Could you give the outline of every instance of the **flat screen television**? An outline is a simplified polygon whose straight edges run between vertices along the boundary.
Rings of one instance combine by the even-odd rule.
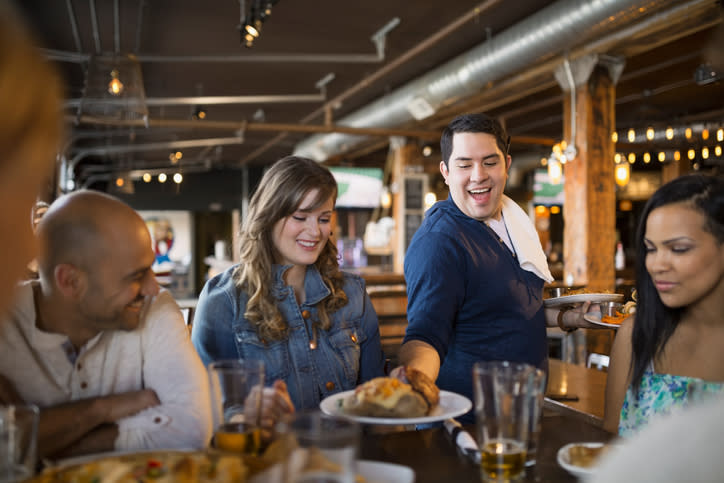
[[[383,171],[379,168],[349,167],[329,167],[336,180],[338,185],[338,195],[336,203],[336,208],[375,208],[379,206],[383,187]]]

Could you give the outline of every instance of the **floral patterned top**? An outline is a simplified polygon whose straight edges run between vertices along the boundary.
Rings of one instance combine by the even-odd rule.
[[[632,386],[628,388],[621,411],[618,430],[620,436],[629,437],[635,434],[653,419],[669,413],[687,405],[690,400],[695,400],[706,394],[724,393],[724,383],[703,381],[697,378],[667,374],[659,374],[654,372],[652,364],[643,375],[639,389],[638,396],[634,395]]]

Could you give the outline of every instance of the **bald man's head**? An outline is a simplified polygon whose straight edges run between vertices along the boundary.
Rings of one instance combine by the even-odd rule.
[[[88,190],[71,193],[56,200],[47,211],[38,226],[38,235],[41,245],[41,254],[38,259],[40,276],[51,279],[55,266],[65,263],[71,264],[90,272],[99,264],[113,256],[114,251],[137,230],[147,230],[144,220],[130,207],[116,198],[102,193]]]

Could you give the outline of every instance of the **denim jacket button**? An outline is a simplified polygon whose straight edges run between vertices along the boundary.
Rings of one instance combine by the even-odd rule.
[[[311,315],[311,313],[307,310],[303,310],[301,314],[304,319],[309,319]]]
[[[350,339],[351,337],[351,340],[355,343],[357,343],[357,339],[358,341],[356,334],[351,334]]]
[[[328,381],[325,385],[325,386],[328,391],[332,391],[335,387],[335,385],[332,381]]]

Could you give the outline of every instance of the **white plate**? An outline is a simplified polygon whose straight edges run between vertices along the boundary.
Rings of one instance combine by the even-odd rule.
[[[366,460],[357,460],[357,474],[364,478],[365,483],[414,483],[415,477],[414,471],[409,467],[397,464]],[[283,472],[283,466],[279,463],[270,468],[253,476],[248,483],[276,483],[282,480]]]
[[[415,480],[415,474],[412,468],[397,464],[376,461],[360,460],[357,464],[358,473],[365,479],[366,483],[413,483]]]
[[[148,450],[121,450],[88,454],[79,456],[71,457],[54,461],[51,466],[58,467],[65,467],[88,463],[107,458],[117,457],[127,455],[149,454],[149,455],[161,453],[187,453],[192,454],[198,452],[198,450],[188,449],[150,449]]]
[[[620,301],[624,298],[623,294],[605,293],[584,293],[582,294],[577,294],[545,299],[543,302],[545,307],[555,307],[565,305],[588,302],[595,303],[600,303],[612,301]]]
[[[604,443],[600,442],[580,442],[578,443],[571,443],[561,447],[557,453],[557,460],[558,464],[571,474],[578,478],[582,478],[592,474],[594,467],[584,467],[575,465],[570,462],[569,451],[571,447],[580,445],[591,448],[596,448],[604,446]]]
[[[342,411],[340,407],[342,401],[353,394],[355,390],[349,390],[329,396],[320,402],[320,408],[325,414],[340,416],[355,420],[361,423],[385,425],[405,425],[420,424],[441,421],[464,414],[470,410],[472,406],[471,400],[461,395],[447,391],[440,391],[440,402],[437,407],[433,409],[429,415],[421,417],[411,418],[385,418],[365,417],[347,414]]]
[[[605,323],[601,321],[599,317],[593,314],[584,314],[583,318],[588,322],[598,326],[617,329],[619,328],[621,324],[615,324]],[[624,318],[622,321],[626,319]]]

